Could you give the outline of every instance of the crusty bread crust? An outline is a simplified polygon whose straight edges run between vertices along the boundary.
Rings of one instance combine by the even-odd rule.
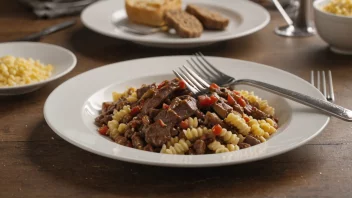
[[[192,15],[189,14],[183,11],[167,11],[165,15],[165,19],[169,27],[170,27],[174,28],[179,36],[185,38],[191,38],[200,37],[203,31],[203,29],[202,25],[198,19]]]
[[[143,0],[129,0],[125,0],[125,7],[127,15],[129,20],[135,23],[142,24],[150,26],[161,26],[165,25],[164,16],[165,12],[169,10],[181,10],[181,4],[182,4],[181,0],[166,0],[163,4],[155,6],[139,6],[135,4],[136,1],[138,2],[139,1],[143,2]]]
[[[190,4],[190,5],[187,6],[186,11],[187,12],[195,16],[203,25],[206,29],[222,30],[226,28],[227,27],[229,23],[229,19],[227,18],[226,18],[219,13],[214,11],[212,11],[203,7],[198,6]]]

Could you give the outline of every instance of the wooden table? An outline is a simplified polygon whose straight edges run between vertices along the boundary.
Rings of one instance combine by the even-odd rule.
[[[352,124],[332,118],[330,123],[320,135],[307,144],[290,152],[265,160],[241,165],[213,168],[191,169],[153,167],[122,162],[101,157],[78,148],[59,138],[47,125],[43,116],[43,105],[48,95],[59,85],[66,80],[85,71],[107,64],[131,59],[164,55],[189,54],[197,50],[168,50],[143,47],[124,41],[108,38],[97,34],[85,28],[79,23],[74,27],[46,37],[41,42],[55,44],[67,48],[75,53],[78,59],[78,65],[71,73],[33,93],[20,96],[0,98],[0,197],[41,197],[45,198],[64,197],[97,197],[111,197],[115,198],[130,197],[252,197],[352,197]],[[272,20],[266,28],[255,34],[201,49],[205,54],[253,61],[273,66],[290,72],[308,80],[310,70],[324,70],[331,69],[333,73],[337,104],[352,108],[352,57],[333,54],[327,49],[327,45],[318,36],[307,38],[285,38],[274,35],[273,28],[284,23],[277,12],[271,12]],[[1,0],[0,5],[0,43],[41,30],[46,27],[74,17],[68,17],[51,20],[38,20],[29,12],[20,6],[13,0]]]

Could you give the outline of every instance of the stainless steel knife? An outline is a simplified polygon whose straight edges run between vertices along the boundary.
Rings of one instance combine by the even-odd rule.
[[[14,40],[17,41],[37,41],[44,36],[48,35],[53,33],[67,28],[75,24],[77,22],[74,20],[70,21],[68,21],[52,26],[41,31],[24,37]]]

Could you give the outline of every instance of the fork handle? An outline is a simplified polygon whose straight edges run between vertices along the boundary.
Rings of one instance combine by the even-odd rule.
[[[346,121],[352,122],[352,111],[341,106],[328,102],[325,100],[315,98],[293,91],[279,87],[266,83],[258,81],[247,79],[240,79],[242,80],[237,80],[229,85],[231,86],[239,84],[244,84],[249,85],[260,88],[297,102],[311,107],[325,112],[326,113],[330,115]]]

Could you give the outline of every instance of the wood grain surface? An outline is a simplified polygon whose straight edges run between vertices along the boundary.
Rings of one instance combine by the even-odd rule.
[[[26,95],[0,98],[0,198],[16,197],[59,198],[63,197],[88,198],[109,197],[113,198],[160,197],[204,197],[331,197],[352,197],[352,123],[347,123],[333,118],[324,131],[315,139],[295,150],[266,160],[234,166],[190,169],[154,167],[127,163],[101,157],[78,148],[59,138],[48,126],[43,117],[43,105],[50,92],[67,79],[86,71],[106,64],[138,58],[166,55],[189,54],[201,50],[204,54],[252,61],[269,65],[285,70],[308,80],[310,70],[332,70],[336,94],[336,103],[352,109],[352,56],[342,56],[331,53],[324,42],[318,36],[307,38],[287,38],[276,36],[272,29],[285,23],[276,11],[270,11],[272,20],[266,28],[255,34],[204,48],[188,50],[169,50],[143,47],[124,41],[101,36],[83,27],[78,17],[65,17],[60,19],[40,20],[13,0],[0,0],[0,42],[6,42],[37,31],[54,24],[73,18],[77,18],[78,24],[71,28],[43,38],[41,42],[62,46],[74,52],[78,59],[78,65],[71,73],[35,92]]]

